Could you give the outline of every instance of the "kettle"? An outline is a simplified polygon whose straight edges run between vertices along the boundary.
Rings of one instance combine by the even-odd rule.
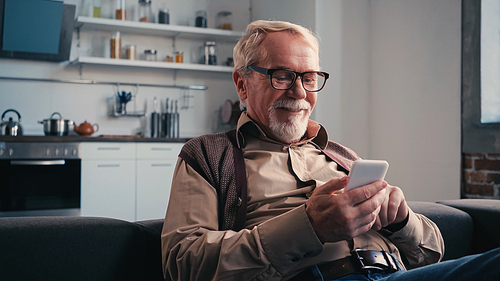
[[[98,124],[94,124],[92,125],[85,120],[83,124],[82,122],[79,126],[75,124],[74,125],[74,130],[78,135],[83,136],[89,136],[95,132],[96,132],[100,129],[99,128]],[[94,127],[96,127],[95,131],[94,128]]]
[[[2,115],[1,120],[2,118],[2,122],[0,125],[0,135],[15,136],[20,136],[23,134],[23,130],[21,124],[20,126],[21,118],[20,113],[13,109],[7,109]],[[18,122],[13,121],[12,117],[9,118],[9,121],[5,121],[5,116],[7,112],[15,112],[18,116]]]

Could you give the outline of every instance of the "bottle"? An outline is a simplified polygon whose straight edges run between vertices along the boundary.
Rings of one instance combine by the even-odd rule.
[[[126,48],[126,58],[130,60],[136,60],[136,46],[134,45],[127,45]]]
[[[121,41],[120,32],[116,32],[116,34],[111,38],[110,45],[111,49],[110,56],[112,58],[120,59],[121,57]]]
[[[93,17],[100,18],[101,16],[101,0],[93,0]]]
[[[139,20],[141,22],[154,22],[154,17],[152,13],[151,0],[139,0],[139,8],[138,6]]]
[[[115,15],[115,19],[120,20],[126,20],[126,16],[125,0],[115,0],[116,6]]]
[[[207,12],[203,10],[201,10],[196,12],[196,19],[195,26],[198,27],[202,27],[206,28],[207,26]]]
[[[215,42],[213,41],[206,41],[204,45],[204,64],[207,65],[217,65],[217,47]]]

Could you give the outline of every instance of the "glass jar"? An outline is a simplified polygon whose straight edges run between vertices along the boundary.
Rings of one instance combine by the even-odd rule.
[[[126,58],[130,60],[136,60],[136,46],[134,45],[127,45],[126,48]]]
[[[116,5],[115,6],[115,19],[120,20],[126,20],[126,15],[125,0],[115,0]]]
[[[101,0],[93,0],[93,17],[100,18],[101,18]]]
[[[120,59],[121,57],[121,41],[120,32],[116,32],[115,35],[113,35],[110,41],[110,57],[113,58]]]
[[[154,16],[152,12],[151,1],[152,0],[139,0],[138,14],[140,23],[141,22],[154,22]]]
[[[207,65],[217,65],[217,47],[215,42],[213,41],[206,41],[204,45],[204,64]]]
[[[219,29],[228,30],[232,30],[232,13],[228,11],[222,11],[218,13],[216,19],[216,28]]]
[[[173,62],[174,61],[173,56],[167,55],[165,61],[166,62]]]
[[[175,53],[175,57],[176,63],[183,63],[183,51],[178,51]]]
[[[157,51],[154,49],[149,49],[144,51],[145,59],[147,61],[157,61]]]
[[[160,9],[158,15],[158,23],[165,24],[169,24],[169,13],[168,9]]]
[[[207,26],[207,12],[203,10],[201,10],[196,12],[196,17],[195,26],[198,27],[202,27],[206,28]]]

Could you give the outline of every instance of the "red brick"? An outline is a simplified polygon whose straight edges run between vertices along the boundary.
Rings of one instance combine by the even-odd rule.
[[[487,155],[487,159],[488,158],[500,159],[500,153],[488,153]]]
[[[465,191],[467,194],[471,194],[489,196],[493,196],[494,194],[493,185],[479,184],[466,184],[465,187]]]
[[[481,170],[500,171],[500,160],[475,160],[474,163],[474,167],[476,171]]]
[[[485,181],[485,174],[482,172],[472,172],[469,174],[470,178],[469,182],[482,183]]]
[[[472,159],[468,158],[465,158],[463,162],[464,169],[471,169],[473,168]]]
[[[472,158],[481,159],[485,159],[485,154],[479,153],[465,153],[466,156]]]
[[[492,173],[488,173],[486,177],[486,182],[489,183],[500,184],[500,174]]]

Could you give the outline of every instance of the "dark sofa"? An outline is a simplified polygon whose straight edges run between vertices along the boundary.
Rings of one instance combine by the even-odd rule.
[[[163,219],[144,221],[134,223],[106,218],[67,217],[33,217],[29,218],[0,218],[0,280],[49,280],[53,281],[80,280],[104,281],[121,280],[163,280],[161,266],[160,236]],[[469,200],[449,200],[436,203],[422,202],[410,202],[409,204],[415,212],[424,214],[434,221],[440,228],[444,238],[446,247],[445,260],[457,258],[468,254],[482,252],[500,246],[500,201],[467,199]]]

